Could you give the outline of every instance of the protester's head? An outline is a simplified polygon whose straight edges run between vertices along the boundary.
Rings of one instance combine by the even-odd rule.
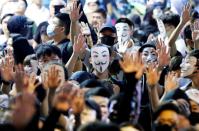
[[[98,121],[96,120],[100,121],[101,119],[101,111],[99,106],[95,101],[88,99],[87,100],[86,98],[85,103],[83,110],[80,115],[81,124],[83,125],[87,124],[91,122]]]
[[[194,49],[194,43],[192,39],[192,33],[190,25],[187,25],[185,28],[183,33],[184,39],[185,42],[187,47],[191,49]]]
[[[181,75],[182,77],[186,77],[191,79],[198,78],[199,76],[199,50],[194,50],[190,52],[183,60],[180,66],[181,66]]]
[[[195,125],[199,123],[199,94],[198,96],[199,92],[198,89],[188,89],[186,92],[187,97],[188,95],[191,111],[191,113],[189,117],[190,123],[193,125]]]
[[[26,35],[27,37],[28,27],[28,22],[26,17],[24,16],[14,16],[10,18],[7,25],[8,29],[11,35],[12,34],[20,34],[25,37]]]
[[[116,125],[110,123],[108,124],[104,122],[91,122],[93,123],[89,123],[80,127],[78,130],[79,131],[120,131],[119,127]]]
[[[47,63],[55,61],[60,63],[61,61],[61,52],[59,48],[53,45],[47,44],[43,44],[39,45],[38,47],[36,47],[35,51],[36,49],[36,55],[39,62],[39,66],[40,68],[44,67]]]
[[[139,51],[141,54],[142,62],[146,65],[150,64],[151,63],[156,63],[158,58],[157,55],[155,44],[155,42],[151,41],[149,42],[148,42],[142,46],[141,47],[139,50]]]
[[[50,16],[52,17],[58,13],[59,13],[61,9],[65,7],[66,3],[64,0],[51,0],[49,6]]]
[[[93,67],[95,71],[99,73],[103,73],[108,70],[108,67],[110,63],[110,52],[107,46],[102,44],[98,44],[94,46],[91,49],[91,62]]]
[[[169,68],[172,74],[178,77],[180,77],[181,70],[180,65],[182,62],[183,57],[181,56],[176,56],[172,58],[169,65]]]
[[[27,7],[28,7],[28,4],[26,0],[18,0],[18,2],[16,4],[16,9],[15,14],[18,15],[24,15]]]
[[[41,6],[43,2],[43,0],[32,0],[33,3],[39,6]]]
[[[31,54],[31,55],[26,56],[23,63],[25,72],[28,72],[26,73],[31,74],[32,72],[36,74],[37,74],[38,68],[38,62],[35,54]]]
[[[102,118],[105,122],[107,119],[109,114],[108,109],[108,105],[110,96],[112,95],[110,91],[111,90],[106,89],[108,88],[102,87],[97,87],[93,88],[87,91],[85,95],[85,96],[94,101],[100,106],[101,111],[102,115]]]
[[[36,44],[47,43],[50,39],[47,34],[47,32],[48,22],[43,22],[41,23],[40,23],[36,30],[34,37],[34,40],[38,43]]]
[[[67,35],[68,37],[70,30],[70,25],[71,23],[69,15],[65,13],[59,13],[55,15],[49,23],[48,27],[47,28],[47,35],[51,38],[53,38],[53,40],[61,40],[59,39],[63,40],[61,39],[66,38]]]
[[[12,45],[13,49],[13,53],[15,62],[15,64],[23,64],[25,57],[31,54],[35,54],[34,53],[33,47],[29,44],[28,40],[23,37],[14,37],[12,38],[13,42]]]
[[[3,33],[8,34],[9,34],[9,30],[8,30],[7,26],[9,19],[15,14],[6,14],[2,17],[1,21],[2,29]]]
[[[106,23],[106,19],[107,15],[105,10],[102,8],[100,8],[98,9],[92,13],[91,24],[93,27],[96,27],[102,24]]]
[[[116,43],[117,37],[116,31],[115,27],[109,24],[104,24],[99,31],[100,34],[99,35],[100,42],[106,45],[111,46],[112,46]]]
[[[121,18],[117,20],[115,25],[117,32],[118,41],[122,40],[120,41],[124,42],[130,39],[133,34],[133,30],[134,26],[133,22],[127,18]]]
[[[177,106],[171,102],[167,102],[169,103],[166,103],[162,105],[160,105],[160,106],[157,110],[154,115],[154,127],[155,131],[177,131],[177,126],[179,122],[178,113],[179,115],[179,110]]]
[[[166,13],[161,17],[163,18],[161,18],[165,26],[166,32],[169,37],[175,28],[176,28],[180,21],[180,16],[176,14],[170,13]]]

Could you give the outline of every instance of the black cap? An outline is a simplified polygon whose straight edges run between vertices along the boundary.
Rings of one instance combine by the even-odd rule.
[[[114,33],[116,33],[116,29],[113,25],[109,24],[106,24],[102,25],[102,26],[99,31],[100,33],[106,30],[110,30],[111,31]]]

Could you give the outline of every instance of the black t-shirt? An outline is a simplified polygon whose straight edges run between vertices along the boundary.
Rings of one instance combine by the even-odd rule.
[[[69,39],[63,39],[63,40],[59,42],[56,46],[61,50],[62,60],[63,63],[66,64],[70,58],[73,52],[73,48],[72,44]]]

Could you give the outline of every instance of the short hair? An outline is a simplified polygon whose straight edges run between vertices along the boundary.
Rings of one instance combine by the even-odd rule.
[[[99,105],[94,101],[90,99],[86,99],[85,102],[86,107],[90,108],[91,109],[96,111],[96,116],[97,120],[101,120],[102,116],[101,115],[101,110]]]
[[[1,25],[3,21],[6,17],[11,17],[15,15],[11,13],[8,14],[6,14],[2,17],[0,23],[1,21]]]
[[[51,56],[53,54],[57,55],[61,60],[61,52],[59,48],[54,45],[48,44],[42,44],[38,45],[35,49],[36,55],[38,60],[39,59],[42,57],[47,56]]]
[[[108,98],[110,98],[112,94],[111,93],[107,88],[103,87],[96,87],[94,88],[93,88],[86,92],[85,97],[88,98],[92,96],[100,96]]]
[[[192,40],[192,33],[190,25],[187,25],[184,30],[183,32],[183,36],[185,40],[187,39]]]
[[[199,49],[194,49],[196,50],[193,50],[187,55],[192,56],[197,58],[197,60],[196,66],[199,66]]]
[[[120,131],[119,127],[117,125],[110,123],[109,124],[102,122],[97,122],[99,121],[95,122],[89,123],[88,124],[81,126],[80,127],[78,130],[79,131]]]
[[[174,25],[172,26],[177,27],[180,21],[180,16],[177,14],[171,13],[167,13],[163,15],[162,14],[161,18],[164,24]]]
[[[134,24],[130,19],[126,18],[120,18],[116,21],[116,25],[118,23],[125,23],[129,25],[129,27],[134,27]]]
[[[179,70],[181,69],[180,65],[182,62],[183,57],[181,56],[176,56],[172,58],[170,62],[169,67],[170,71],[174,71]]]
[[[148,42],[147,42],[143,45],[141,47],[138,51],[141,53],[142,53],[144,49],[150,47],[155,49],[156,50],[155,42],[154,41],[150,41]]]
[[[92,13],[98,13],[102,14],[103,18],[106,19],[107,15],[106,11],[102,8],[100,8],[96,10]]]
[[[54,16],[59,19],[59,25],[64,27],[65,29],[65,35],[68,35],[70,33],[70,29],[71,21],[69,15],[65,13],[59,13]]]

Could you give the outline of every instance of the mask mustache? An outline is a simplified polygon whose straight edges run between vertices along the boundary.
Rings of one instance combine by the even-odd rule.
[[[108,62],[100,62],[96,63],[95,61],[95,65],[99,65],[97,66],[102,65],[104,65]]]

